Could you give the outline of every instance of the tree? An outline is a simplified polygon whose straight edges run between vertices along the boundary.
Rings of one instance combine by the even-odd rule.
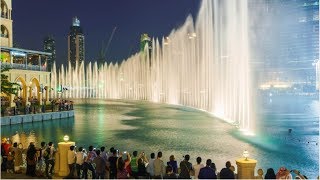
[[[20,85],[16,83],[13,83],[8,80],[8,76],[5,74],[3,73],[9,71],[11,68],[10,67],[1,65],[1,93],[3,93],[9,96],[10,95],[12,94],[17,95],[18,89],[19,87],[20,89]]]

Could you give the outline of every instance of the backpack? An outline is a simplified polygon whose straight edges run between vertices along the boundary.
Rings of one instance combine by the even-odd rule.
[[[43,158],[46,160],[48,160],[50,157],[50,147],[46,148],[46,149],[43,154]]]

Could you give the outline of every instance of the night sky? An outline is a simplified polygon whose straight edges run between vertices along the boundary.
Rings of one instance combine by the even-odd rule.
[[[200,5],[200,0],[103,0],[91,0],[89,1],[79,0],[57,1],[49,0],[22,0],[12,0],[13,9],[12,13],[13,21],[13,40],[19,48],[43,51],[43,38],[48,35],[53,35],[56,42],[57,64],[67,63],[67,36],[74,16],[79,17],[85,36],[86,61],[92,61],[96,59],[102,46],[102,41],[108,41],[115,26],[118,27],[116,31],[106,55],[108,60],[113,62],[122,60],[137,52],[139,48],[140,34],[147,33],[153,37],[160,37],[168,35],[172,29],[181,26],[190,13],[195,19]]]

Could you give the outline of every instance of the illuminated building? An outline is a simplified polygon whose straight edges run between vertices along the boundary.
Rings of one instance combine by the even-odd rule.
[[[13,36],[12,32],[11,5],[11,0],[1,0],[1,27],[0,62],[2,67],[7,66],[11,69],[5,73],[8,77],[9,81],[19,84],[20,86],[18,89],[17,96],[21,99],[24,106],[33,102],[40,105],[49,101],[50,81],[50,73],[47,68],[48,64],[48,58],[52,55],[49,53],[31,50],[14,48],[12,46],[12,40]],[[15,106],[14,100],[16,97],[13,93],[8,98],[6,94],[1,94],[1,99],[8,99],[8,101],[2,102],[1,106]]]
[[[53,62],[57,61],[56,60],[56,55],[55,40],[54,41],[53,37],[49,36],[44,39],[44,51],[52,54],[52,55],[48,57],[47,63],[48,71],[51,71]]]
[[[70,30],[68,38],[68,62],[70,62],[72,67],[75,68],[77,64],[79,64],[85,60],[85,38],[81,27],[80,26],[80,20],[76,17],[74,17],[73,20],[72,27],[71,25]]]

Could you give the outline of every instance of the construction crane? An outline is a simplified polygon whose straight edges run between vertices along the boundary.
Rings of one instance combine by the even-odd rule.
[[[108,49],[110,45],[114,35],[117,28],[118,27],[114,27],[114,28],[108,41],[104,40],[106,41],[102,41],[102,45],[99,53],[98,61],[100,62],[104,62],[108,59],[106,59],[106,54]]]

